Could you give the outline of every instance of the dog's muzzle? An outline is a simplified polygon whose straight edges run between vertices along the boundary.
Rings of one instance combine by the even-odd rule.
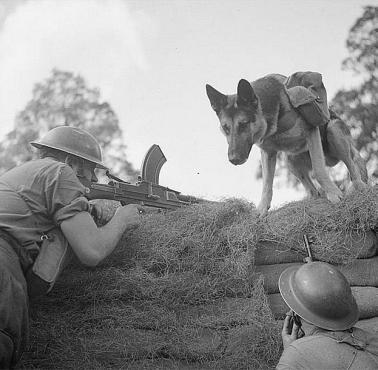
[[[243,158],[237,157],[230,157],[229,155],[229,161],[234,165],[240,165],[246,162],[247,158],[241,159]]]

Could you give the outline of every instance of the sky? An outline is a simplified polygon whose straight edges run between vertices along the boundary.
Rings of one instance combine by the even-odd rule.
[[[219,128],[219,122],[209,103],[205,90],[207,82],[225,94],[235,94],[238,81],[242,78],[252,81],[271,73],[291,74],[297,71],[311,70],[321,73],[330,98],[340,89],[356,85],[357,77],[341,68],[342,60],[348,55],[345,43],[350,28],[363,11],[363,5],[378,5],[378,0],[109,0],[0,0],[0,140],[13,128],[15,116],[31,98],[34,84],[47,78],[54,67],[82,75],[90,88],[96,87],[101,91],[101,100],[108,101],[118,116],[128,150],[128,159],[139,169],[144,156],[151,144],[159,144],[167,159],[160,173],[160,183],[184,193],[216,200],[228,197],[239,197],[258,204],[262,189],[262,181],[254,178],[260,159],[259,148],[253,147],[248,161],[239,167],[228,162],[226,140]],[[276,207],[304,196],[303,189],[294,189],[278,177],[275,181],[272,206]]]

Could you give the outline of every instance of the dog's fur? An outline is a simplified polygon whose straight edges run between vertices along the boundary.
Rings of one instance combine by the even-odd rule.
[[[353,145],[349,129],[342,120],[330,111],[331,119],[325,126],[313,127],[303,119],[291,105],[284,86],[287,77],[277,74],[272,74],[250,83],[244,79],[240,80],[235,95],[225,95],[206,84],[207,94],[212,107],[216,112],[220,122],[222,130],[228,140],[228,159],[235,165],[243,164],[247,160],[253,144],[259,145],[261,152],[263,187],[262,196],[258,209],[261,214],[266,214],[271,205],[273,180],[275,169],[277,152],[282,151],[286,153],[288,167],[291,171],[302,183],[310,196],[318,196],[321,194],[310,177],[310,171],[314,171],[314,177],[318,182],[324,195],[332,202],[338,202],[342,196],[340,189],[332,182],[324,165],[333,166],[340,161],[344,162],[348,169],[354,187],[361,188],[367,181],[367,174],[364,162]]]

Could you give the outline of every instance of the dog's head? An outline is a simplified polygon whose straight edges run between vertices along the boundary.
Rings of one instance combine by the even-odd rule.
[[[258,98],[249,82],[243,79],[238,82],[237,95],[224,95],[209,85],[206,85],[206,91],[212,107],[216,113],[219,119],[222,131],[226,136],[228,144],[228,155],[229,161],[235,165],[239,165],[245,163],[248,157],[253,144],[261,141],[265,134],[267,127],[266,121],[262,113],[261,107]]]

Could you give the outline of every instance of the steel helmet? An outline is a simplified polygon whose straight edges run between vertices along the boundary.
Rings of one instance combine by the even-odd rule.
[[[96,164],[96,167],[106,169],[108,168],[102,163],[102,154],[100,145],[94,137],[86,131],[76,127],[64,126],[60,126],[50,130],[38,141],[32,141],[30,144],[37,148],[41,148],[46,147],[56,149],[79,157]]]
[[[279,289],[282,296],[287,305],[297,314],[310,323],[321,328],[329,330],[345,330],[351,328],[358,320],[359,313],[357,305],[351,291],[350,285],[344,275],[336,268],[328,263],[320,262],[311,262],[299,267],[297,266],[290,267],[283,271],[279,279]]]

